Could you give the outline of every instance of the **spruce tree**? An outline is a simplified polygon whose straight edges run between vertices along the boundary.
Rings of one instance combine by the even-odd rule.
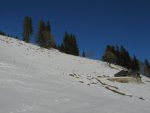
[[[27,15],[24,19],[23,28],[23,41],[28,42],[30,41],[30,36],[32,35],[33,31],[32,22],[32,18],[28,16]]]
[[[145,59],[144,66],[144,74],[149,77],[150,77],[150,65],[147,59]]]
[[[116,49],[115,54],[117,58],[116,63],[118,65],[122,65],[120,64],[122,57],[121,59],[120,50],[119,46],[116,46]]]
[[[0,35],[6,36],[6,33],[5,33],[1,31],[0,30]]]
[[[64,39],[63,37],[63,42],[60,47],[60,51],[61,51],[68,54],[79,56],[79,49],[77,44],[76,37],[73,35],[66,32],[65,31]]]
[[[40,45],[38,46],[44,47],[44,34],[43,34],[45,30],[45,24],[43,20],[40,20],[39,23],[38,30],[37,39],[37,43]]]
[[[46,27],[46,28],[51,34],[51,26],[49,21],[48,20]]]
[[[133,71],[139,71],[140,70],[138,58],[137,60],[136,56],[134,56],[132,61],[131,68]]]
[[[146,67],[150,67],[150,65],[147,59],[145,59],[145,63]]]
[[[40,20],[39,25],[37,37],[37,42],[40,46],[48,49],[52,47],[55,48],[56,46],[54,39],[54,37],[52,36],[50,23],[48,21],[47,25],[43,20]]]
[[[107,62],[119,65],[128,69],[133,69],[131,70],[139,71],[140,69],[138,59],[135,57],[132,59],[130,56],[129,52],[122,46],[121,47],[117,46],[116,47],[111,45],[107,45],[102,59]]]
[[[117,59],[116,55],[114,54],[115,48],[114,50],[114,46],[107,45],[105,52],[102,58],[102,60],[109,63],[109,64],[113,63],[114,65],[116,63]]]
[[[72,49],[73,48],[72,52],[73,50],[73,55],[79,56],[79,49],[77,43],[76,38],[73,34],[72,36],[73,45]]]

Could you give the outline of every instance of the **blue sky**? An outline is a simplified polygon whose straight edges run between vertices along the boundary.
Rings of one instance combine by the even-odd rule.
[[[95,58],[100,59],[104,50],[105,46],[108,44],[118,45],[122,45],[127,48],[131,55],[135,55],[143,61],[146,57],[150,61],[150,51],[149,53],[150,45],[150,0],[40,0],[42,1],[34,0],[2,0],[0,4],[0,30],[10,34],[15,35],[22,37],[22,25],[24,16],[29,15],[27,16],[32,16],[35,29],[33,38],[37,32],[38,22],[41,18],[47,21],[49,20],[52,26],[52,32],[54,36],[57,43],[61,43],[63,36],[65,31],[72,33],[77,37],[78,44],[81,51],[87,51],[95,53]]]

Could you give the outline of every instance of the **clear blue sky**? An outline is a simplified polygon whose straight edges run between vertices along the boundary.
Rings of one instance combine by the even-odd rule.
[[[10,34],[15,35],[22,37],[22,24],[24,16],[29,15],[27,16],[32,16],[35,29],[34,30],[34,38],[37,31],[38,22],[42,17],[45,21],[50,20],[52,27],[52,32],[55,38],[57,43],[61,42],[65,31],[72,33],[77,37],[78,44],[81,51],[91,51],[95,53],[95,58],[99,58],[101,57],[105,47],[107,44],[122,45],[130,51],[131,55],[136,55],[139,59],[144,60],[146,57],[150,62],[150,0],[39,0],[1,0],[0,7],[0,30]]]

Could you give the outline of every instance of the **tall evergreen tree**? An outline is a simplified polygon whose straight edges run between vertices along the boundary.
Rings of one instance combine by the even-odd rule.
[[[150,67],[150,65],[147,59],[145,59],[145,65],[148,67]]]
[[[40,19],[38,32],[37,36],[37,40],[38,44],[42,47],[46,48],[50,49],[48,48],[54,47],[55,49],[56,43],[55,45],[54,37],[52,36],[50,23],[48,22],[46,25],[45,23],[42,19],[41,21]]]
[[[116,49],[115,54],[117,58],[116,63],[118,65],[122,65],[120,63],[122,59],[120,54],[120,50],[119,46],[116,46]]]
[[[49,21],[48,21],[46,26],[47,30],[51,33],[51,26]]]
[[[63,39],[63,42],[60,47],[60,51],[64,52],[68,54],[79,56],[79,49],[77,44],[76,37],[74,35],[70,34],[69,35],[66,31]]]
[[[114,53],[115,49],[114,46],[107,45],[106,49],[102,58],[102,60],[108,62],[110,65],[111,63],[115,64],[117,59],[116,55]]]
[[[126,68],[130,69],[131,67],[131,58],[127,50],[122,46],[120,48],[120,53],[118,57],[119,57],[118,60],[118,65],[120,65]]]
[[[140,70],[138,58],[137,60],[136,56],[134,56],[132,61],[131,68],[131,69],[135,71],[139,71]]]
[[[138,60],[135,56],[132,60],[129,53],[123,46],[120,47],[116,46],[116,47],[109,45],[107,45],[102,59],[107,62],[119,65],[128,69],[133,69],[131,70],[140,71],[138,70],[140,69]]]
[[[74,55],[79,56],[79,49],[77,43],[76,38],[73,34],[72,36],[72,42],[73,40],[72,44],[73,42],[73,47],[72,48],[74,49],[72,50]]]
[[[43,32],[45,31],[45,24],[43,20],[40,20],[39,23],[38,30],[37,39],[37,43],[40,45],[38,46],[44,47],[44,36]]]
[[[147,59],[145,59],[144,66],[144,74],[149,77],[150,77],[150,65]]]
[[[30,41],[30,36],[32,35],[33,31],[32,22],[32,18],[28,16],[27,15],[24,19],[23,28],[23,41],[28,42]]]

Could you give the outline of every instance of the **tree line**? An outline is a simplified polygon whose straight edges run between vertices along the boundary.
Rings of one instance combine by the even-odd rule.
[[[52,34],[51,30],[51,26],[49,21],[47,22],[45,22],[41,19],[39,22],[38,28],[38,32],[36,37],[36,41],[38,45],[44,48],[50,49],[51,48],[55,48],[61,51],[62,52],[73,55],[79,56],[79,50],[76,39],[75,35],[71,34],[70,34],[66,32],[65,33],[62,44],[57,46],[55,42],[55,40]],[[31,40],[30,38],[33,32],[32,22],[32,18],[28,16],[27,15],[24,19],[23,28],[23,41],[28,42]]]
[[[66,32],[64,33],[63,42],[59,45],[56,44],[54,36],[52,35],[52,31],[50,22],[48,21],[46,22],[42,19],[41,19],[38,24],[38,30],[36,34],[36,43],[41,47],[49,49],[52,48],[58,49],[58,50],[67,54],[78,56],[80,55],[80,50],[77,43],[76,36],[70,33]],[[109,64],[113,63],[114,64],[119,65],[128,69],[136,71],[140,71],[140,61],[135,57],[137,56],[131,56],[127,50],[122,46],[118,47],[120,46],[107,45],[102,57],[102,60],[109,63]],[[33,30],[34,32],[32,18],[33,17],[27,16],[24,17],[23,26],[23,34],[22,32],[23,37],[23,41],[27,42],[27,43],[31,42],[31,37],[33,34]],[[148,61],[149,60],[145,60],[144,65],[144,74],[150,77],[150,65]],[[19,39],[17,38],[19,37],[15,36],[7,35],[7,34],[1,31],[0,30],[0,35],[9,36]],[[83,52],[82,55],[82,57],[87,57],[87,56],[85,52]]]
[[[133,56],[131,56],[127,50],[122,46],[118,47],[120,46],[107,45],[103,55],[102,58],[102,60],[109,63],[110,65],[111,63],[114,64],[119,65],[128,69],[131,70],[139,72],[143,69],[144,71],[144,75],[148,76],[149,78],[150,76],[150,65],[147,59],[145,59],[144,65],[142,68],[141,65],[140,59],[139,61],[135,55]]]
[[[62,52],[73,55],[79,56],[79,49],[77,44],[76,37],[72,34],[70,34],[66,32],[65,33],[63,40],[63,42],[59,47],[58,45],[58,49]]]
[[[0,35],[9,37],[13,38],[18,39],[18,36],[11,35],[6,33],[2,31],[0,31]]]
[[[0,31],[0,35],[5,36],[7,36],[6,33],[5,33],[2,31]]]
[[[140,69],[139,61],[136,57],[136,56],[131,57],[128,51],[122,46],[121,47],[117,46],[116,47],[112,45],[107,45],[106,49],[105,50],[104,54],[102,58],[102,60],[107,62],[119,65],[128,69],[134,70],[135,71],[139,71]]]

